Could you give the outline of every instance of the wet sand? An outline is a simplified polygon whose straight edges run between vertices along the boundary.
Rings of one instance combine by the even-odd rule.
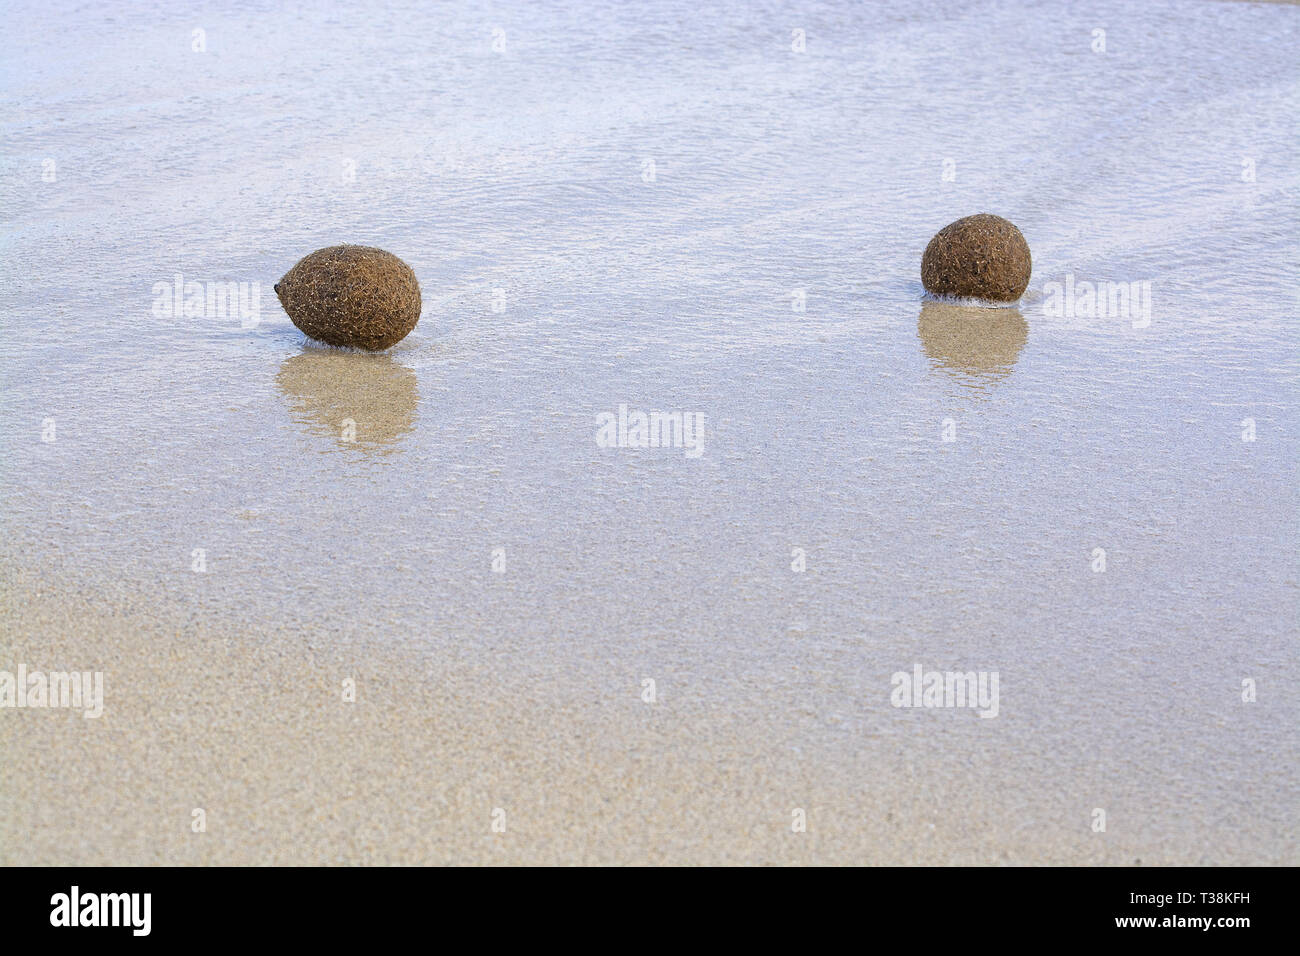
[[[533,672],[466,654],[459,658],[381,642],[346,642],[284,631],[242,637],[184,624],[185,612],[128,596],[93,601],[5,574],[0,625],[8,635],[31,634],[11,649],[31,662],[76,660],[105,672],[105,715],[94,720],[66,711],[15,710],[0,721],[6,775],[0,790],[0,865],[613,863],[810,864],[1294,864],[1297,859],[1295,808],[1254,804],[1249,831],[1214,848],[1204,843],[1204,832],[1227,826],[1241,793],[1215,793],[1202,782],[1161,779],[1128,765],[1122,785],[1097,779],[1098,765],[1080,764],[1068,775],[977,747],[949,752],[935,735],[979,728],[966,714],[922,714],[913,744],[862,734],[814,708],[794,706],[780,687],[736,687],[736,707],[691,697],[689,689],[665,680],[655,704],[644,703],[637,674],[612,675],[602,692],[555,669]],[[1186,788],[1187,812],[1172,818],[1156,809],[1169,803],[1171,786]],[[1090,831],[1092,803],[1104,803],[1111,815],[1108,833]],[[343,700],[343,679],[356,681],[355,702]],[[206,814],[206,832],[192,831],[195,808]],[[794,810],[803,810],[807,830],[793,832]],[[496,811],[504,810],[504,833],[492,829]],[[946,771],[935,773],[935,756],[945,751]]]
[[[917,1],[887,12],[859,4],[811,4],[788,25],[746,5],[508,7],[505,50],[495,51],[488,10],[401,3],[307,13],[297,4],[206,17],[203,54],[161,5],[90,4],[68,12],[15,0],[0,45],[6,64],[0,286],[0,670],[103,671],[104,715],[0,708],[0,863],[538,862],[1296,864],[1300,814],[1300,493],[1295,288],[1300,168],[1287,118],[1300,114],[1296,10],[1274,4]],[[346,240],[389,248],[417,271],[425,309],[418,328],[383,357],[309,346],[276,304],[271,284],[311,249]],[[1018,308],[973,310],[925,300],[918,273],[925,242],[946,222],[983,209],[1014,220],[1030,242],[1035,273]],[[891,679],[919,668],[999,674],[999,714],[892,706]],[[597,423],[624,408],[704,420],[702,451],[603,445]],[[160,312],[154,299],[180,276],[208,287],[260,283],[261,315]],[[1143,314],[1052,313],[1053,287],[1137,282]]]

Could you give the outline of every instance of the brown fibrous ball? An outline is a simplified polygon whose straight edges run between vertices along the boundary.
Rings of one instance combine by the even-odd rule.
[[[929,242],[922,257],[921,276],[925,289],[935,295],[981,299],[994,302],[1014,302],[1021,297],[1028,285],[1032,269],[1030,250],[1024,236],[1014,224],[998,216],[982,213],[960,219],[944,227]]]
[[[421,296],[418,282],[412,269],[398,257],[382,249],[357,245],[341,245],[319,249],[297,262],[273,288],[294,325],[311,338],[329,345],[376,351],[386,349],[403,339],[417,324],[421,311]]]

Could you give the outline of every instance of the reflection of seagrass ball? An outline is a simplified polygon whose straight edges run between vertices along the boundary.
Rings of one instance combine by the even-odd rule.
[[[380,450],[395,443],[414,430],[419,399],[417,376],[413,370],[399,363],[389,354],[360,354],[317,348],[307,348],[283,361],[275,382],[289,401],[292,417],[316,434],[332,437],[343,447]]]
[[[300,260],[274,287],[283,307],[296,327],[312,338],[333,346],[346,346],[373,351],[389,348],[405,337],[417,324],[421,310],[420,290],[414,272],[401,259],[379,248],[353,245],[341,245],[321,249]]]
[[[1028,324],[1018,308],[973,308],[942,302],[928,301],[923,304],[918,321],[918,333],[925,353],[933,365],[944,369],[965,384],[978,387],[994,383],[1009,376],[1028,338]]]
[[[1009,221],[997,216],[982,213],[955,221],[939,231],[928,244],[923,255],[921,271],[924,288],[932,294],[1011,303],[1019,299],[1029,283],[1032,265],[1029,247],[1019,229]]]

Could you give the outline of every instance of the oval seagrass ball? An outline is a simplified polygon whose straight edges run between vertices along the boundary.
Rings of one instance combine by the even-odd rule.
[[[320,249],[297,262],[273,288],[294,325],[311,338],[333,346],[346,346],[372,351],[387,349],[401,340],[416,326],[422,309],[419,285],[413,270],[398,257],[382,249],[357,245],[341,245]]]
[[[1019,299],[1028,285],[1032,268],[1030,249],[1020,230],[1010,221],[994,215],[983,213],[960,219],[944,227],[931,239],[923,255],[921,268],[922,282],[928,292],[937,295],[982,299],[997,302],[1013,302]]]

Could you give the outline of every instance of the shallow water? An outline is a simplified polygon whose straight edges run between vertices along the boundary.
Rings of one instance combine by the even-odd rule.
[[[710,707],[816,716],[810,735],[829,747],[914,752],[932,775],[961,783],[962,754],[978,750],[1004,769],[969,782],[988,801],[1027,774],[1077,794],[1080,820],[1104,793],[1141,808],[1217,862],[1230,852],[1297,859],[1297,531],[1296,334],[1300,248],[1300,11],[1289,6],[1173,1],[1136,4],[727,5],[587,3],[569,14],[512,4],[432,10],[413,2],[357,13],[328,4],[251,3],[238,15],[174,6],[12,4],[4,39],[0,389],[0,564],[39,574],[60,594],[127,593],[188,625],[418,643],[593,687],[644,673]],[[412,264],[425,296],[421,325],[386,356],[311,347],[280,310],[271,286],[305,252],[342,241],[383,246]],[[919,254],[941,225],[980,210],[1016,221],[1033,249],[1034,279],[1017,309],[975,310],[922,299]],[[891,708],[890,676],[924,667],[1000,673],[999,718]],[[704,415],[704,450],[600,448],[597,417],[620,408]],[[187,281],[260,283],[259,316],[160,317],[155,301],[178,273]],[[1067,281],[1140,283],[1133,315],[1046,314]],[[1245,678],[1257,681],[1259,701],[1241,702]],[[1023,813],[1047,812],[1030,792]]]

